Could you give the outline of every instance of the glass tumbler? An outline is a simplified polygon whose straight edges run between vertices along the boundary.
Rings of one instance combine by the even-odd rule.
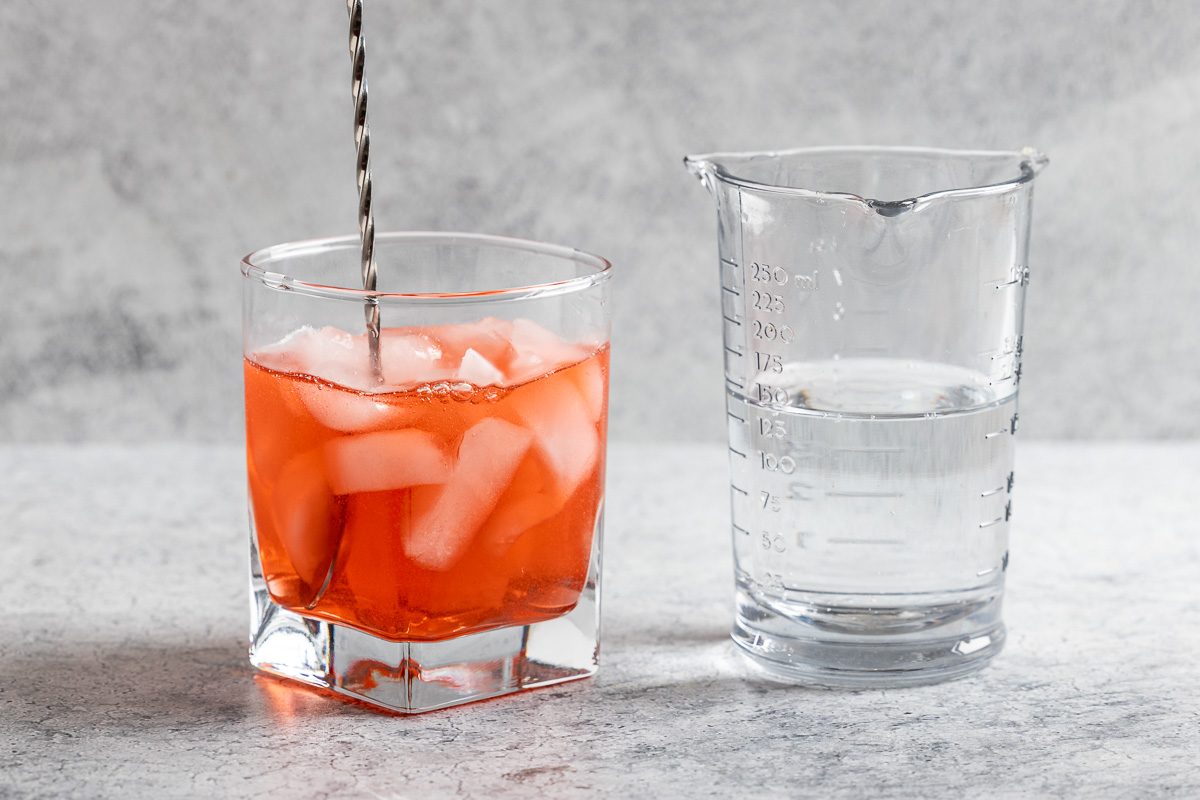
[[[979,670],[1000,651],[1006,635],[1001,615],[1014,482],[1013,443],[1017,427],[1032,189],[1046,159],[1035,151],[990,152],[858,147],[694,156],[685,161],[716,199],[736,581],[734,640],[755,666],[781,680],[857,687],[925,683]]]
[[[392,233],[377,236],[378,292],[343,287],[359,275],[359,243],[354,237],[285,244],[252,253],[242,261],[247,462],[250,501],[251,664],[264,671],[331,690],[396,712],[414,713],[589,676],[597,669],[610,318],[608,261],[570,249],[514,239],[458,233]]]

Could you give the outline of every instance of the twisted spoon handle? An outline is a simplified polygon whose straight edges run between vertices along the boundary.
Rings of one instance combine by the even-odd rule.
[[[374,258],[375,226],[372,208],[372,177],[370,167],[370,137],[367,121],[368,91],[364,73],[365,59],[365,43],[362,33],[363,0],[346,0],[349,19],[349,47],[352,63],[352,92],[354,103],[354,136],[356,147],[356,178],[359,195],[358,210],[358,222],[361,244],[361,273],[363,290],[375,291],[377,283],[377,266]],[[364,308],[369,346],[371,370],[377,381],[382,383],[382,373],[380,359],[380,313],[377,301],[370,298]]]

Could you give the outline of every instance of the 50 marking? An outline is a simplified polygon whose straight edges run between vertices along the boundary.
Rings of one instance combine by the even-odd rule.
[[[781,534],[778,534],[767,531],[762,531],[760,541],[760,547],[764,550],[776,553],[782,553],[786,552],[787,546],[785,537]]]

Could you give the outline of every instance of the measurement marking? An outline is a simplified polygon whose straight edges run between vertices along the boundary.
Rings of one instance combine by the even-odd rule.
[[[740,350],[727,346],[724,347],[725,351],[729,352],[739,357],[744,356],[744,352]]]
[[[731,378],[726,377],[726,382],[731,384],[735,386],[740,389],[744,389],[746,385],[742,381]]]
[[[1000,436],[1009,434],[1008,428],[995,431],[985,434],[985,439],[991,439]]]
[[[989,385],[996,383],[1001,383],[1013,379],[1014,374],[1011,372],[1003,376],[989,381]]]
[[[896,492],[881,492],[859,491],[833,490],[829,490],[824,493],[828,496],[841,497],[870,498],[885,498],[902,497],[904,493]]]
[[[981,492],[980,495],[982,497],[987,497],[995,495],[1007,490],[1005,485],[1000,486],[986,491]]]
[[[731,484],[731,489],[738,492],[747,497],[749,493],[745,490],[735,485]]]
[[[743,458],[747,458],[747,454],[737,450],[731,446],[728,446],[729,451]]]
[[[902,544],[902,541],[897,539],[878,539],[856,538],[848,538],[839,537],[827,539],[829,542],[835,544],[852,544],[875,545],[897,545]]]
[[[979,528],[983,529],[991,527],[1004,521],[1004,517],[1002,516],[987,522],[983,522],[979,524]]]
[[[724,320],[740,327],[742,324],[740,320],[727,316],[729,315],[722,315]]]
[[[746,419],[738,416],[732,412],[728,411],[726,415],[740,422],[745,423]]]
[[[722,285],[721,288],[725,291],[730,293],[736,296],[740,296],[741,295],[740,291],[728,286]]]
[[[1021,283],[1020,279],[1015,279],[1003,282],[992,282],[991,284],[997,291],[1010,286],[1018,285]]]
[[[1011,356],[1015,354],[1015,349],[1010,349],[1008,350],[994,352],[989,358],[994,361],[1001,358],[1006,358]]]
[[[750,531],[740,526],[733,522],[732,524],[733,529],[742,533],[746,535],[750,535]]]
[[[982,577],[987,575],[996,571],[996,567],[992,567],[981,571],[977,571],[977,577]]]
[[[722,257],[721,259],[721,263],[728,265],[735,268],[740,268],[739,264],[731,259],[726,258]]]

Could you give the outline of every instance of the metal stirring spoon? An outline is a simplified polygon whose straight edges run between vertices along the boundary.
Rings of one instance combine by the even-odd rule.
[[[363,289],[372,292],[376,289],[377,271],[374,255],[375,228],[372,207],[372,181],[369,163],[370,139],[367,123],[367,87],[364,75],[365,45],[362,34],[362,0],[346,0],[349,19],[349,46],[352,63],[352,92],[354,100],[354,133],[357,152],[356,174],[359,193],[358,217],[361,245],[361,268]],[[377,300],[372,296],[365,300],[364,312],[367,328],[370,368],[376,383],[383,383],[380,355],[380,313]],[[321,585],[313,597],[306,605],[307,610],[315,608],[329,587],[337,565],[337,557],[341,544],[340,533],[332,551],[334,555]]]
[[[358,218],[361,246],[361,273],[363,290],[375,292],[377,283],[377,266],[374,258],[375,226],[372,208],[372,178],[370,168],[370,137],[367,121],[368,91],[364,73],[365,44],[362,32],[363,0],[346,0],[349,19],[349,48],[352,64],[352,92],[354,103],[354,135],[356,147],[356,178],[359,195]],[[369,348],[370,368],[377,383],[382,383],[383,379],[380,357],[380,312],[377,298],[371,297],[366,300],[364,310]]]

